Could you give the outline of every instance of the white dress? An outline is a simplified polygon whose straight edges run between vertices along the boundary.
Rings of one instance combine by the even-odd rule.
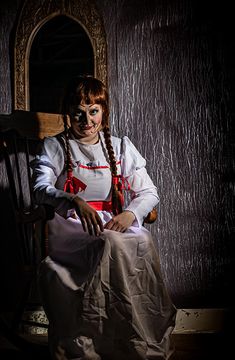
[[[44,140],[42,149],[31,165],[33,170],[34,193],[38,203],[46,203],[54,206],[56,210],[55,217],[48,222],[49,256],[41,263],[39,271],[39,281],[43,304],[49,323],[49,336],[52,356],[56,359],[55,354],[59,344],[65,351],[67,359],[149,360],[168,359],[172,352],[170,336],[175,324],[176,310],[163,283],[158,255],[150,232],[142,226],[144,218],[159,201],[157,190],[145,169],[146,161],[127,137],[120,138],[112,137],[112,142],[117,162],[118,171],[129,185],[131,200],[125,209],[134,212],[136,219],[132,226],[124,233],[106,230],[98,237],[84,233],[80,220],[69,216],[73,211],[70,200],[75,196],[62,190],[67,176],[64,170],[65,157],[63,147],[57,137],[49,137]],[[78,195],[86,201],[110,201],[111,174],[103,135],[100,131],[100,141],[93,145],[85,145],[74,139],[69,139],[73,165],[73,176],[80,180],[82,185]],[[104,224],[112,218],[111,211],[98,211]]]

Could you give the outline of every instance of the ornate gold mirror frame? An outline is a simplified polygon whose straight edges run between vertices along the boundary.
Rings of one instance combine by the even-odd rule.
[[[32,42],[39,29],[48,21],[54,17],[60,15],[64,15],[69,17],[78,22],[85,30],[92,44],[94,56],[94,75],[107,84],[107,53],[106,38],[102,20],[94,4],[91,0],[40,0],[36,1],[26,0],[22,8],[19,19],[16,31],[14,54],[14,110],[30,110],[29,99],[30,90],[29,87],[29,59]]]

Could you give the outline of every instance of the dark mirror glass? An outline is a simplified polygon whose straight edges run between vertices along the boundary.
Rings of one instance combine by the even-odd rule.
[[[59,113],[61,101],[66,83],[74,76],[82,74],[87,74],[94,75],[94,56],[91,42],[86,32],[80,24],[67,16],[57,16],[43,25],[34,38],[30,53],[29,64],[29,83],[30,105],[30,110],[33,111],[55,113]]]

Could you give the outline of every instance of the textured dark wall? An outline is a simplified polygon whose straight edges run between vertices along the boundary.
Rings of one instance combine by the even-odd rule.
[[[226,60],[230,56],[234,56],[234,42],[230,33],[229,10],[202,5],[199,1],[145,1],[117,0],[111,7],[104,1],[102,9],[107,31],[108,48],[109,80],[113,105],[113,132],[120,135],[127,134],[146,158],[148,171],[158,187],[160,196],[159,215],[158,222],[150,227],[158,245],[165,279],[176,303],[180,306],[220,306],[228,302],[231,282],[232,234],[232,206],[233,196],[231,184],[231,149],[230,138],[232,112],[230,105],[232,101],[231,76],[234,80],[234,63],[230,57],[230,67]]]
[[[233,181],[232,174],[232,126],[234,91],[234,41],[231,34],[230,9],[212,7],[193,0],[142,1],[138,0],[98,0],[97,6],[103,18],[107,36],[108,54],[108,79],[111,98],[111,124],[114,135],[128,135],[147,160],[147,168],[159,191],[160,198],[158,221],[149,227],[155,239],[161,259],[163,274],[171,294],[178,307],[200,307],[227,306],[231,300],[230,289],[232,283],[231,266],[233,257],[232,240]],[[11,112],[11,101],[9,63],[9,32],[14,23],[14,17],[17,11],[17,0],[5,6],[1,23],[1,59],[0,112]]]

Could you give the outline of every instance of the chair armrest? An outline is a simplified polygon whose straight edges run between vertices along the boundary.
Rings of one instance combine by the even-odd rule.
[[[37,221],[44,220],[51,220],[54,216],[54,208],[48,205],[44,204],[45,205],[40,205],[38,206],[32,210],[27,211],[19,210],[16,211],[16,216],[17,222],[22,223],[33,223]]]
[[[144,223],[149,224],[151,224],[155,222],[157,218],[157,212],[156,207],[155,209],[154,207],[152,211],[148,213],[147,217],[145,217],[144,222]]]

